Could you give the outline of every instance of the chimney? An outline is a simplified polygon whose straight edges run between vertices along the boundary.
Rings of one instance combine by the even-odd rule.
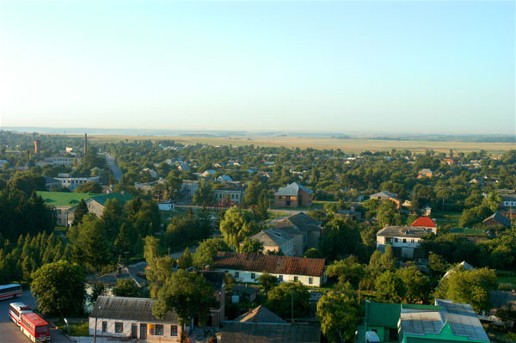
[[[84,156],[88,155],[87,154],[88,144],[87,136],[87,133],[85,133],[84,140]]]
[[[39,140],[34,140],[34,152],[35,154],[39,154],[41,147],[41,141]]]

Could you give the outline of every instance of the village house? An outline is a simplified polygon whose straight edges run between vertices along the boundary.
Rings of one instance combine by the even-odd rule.
[[[108,193],[110,194],[95,195],[86,200],[86,205],[87,203],[89,213],[94,213],[97,217],[101,217],[102,215],[107,201],[116,199],[122,207],[126,202],[133,198],[131,195],[126,193],[122,194],[123,193]]]
[[[152,308],[155,301],[148,298],[120,297],[99,296],[89,317],[89,332],[91,336],[98,337],[108,337],[122,339],[138,339],[142,342],[180,342],[181,329],[177,315],[173,312],[168,312],[164,319],[158,319],[152,313]]]
[[[387,200],[392,201],[397,204],[396,205],[397,209],[401,208],[402,201],[398,198],[396,194],[385,191],[381,191],[383,192],[376,193],[369,196],[369,199],[380,200]]]
[[[214,196],[217,203],[221,204],[225,203],[230,205],[239,204],[243,201],[245,189],[237,183],[227,183],[222,187],[214,190]]]
[[[225,321],[222,329],[218,336],[218,343],[231,343],[254,342],[266,343],[281,342],[312,343],[319,343],[321,336],[320,325],[317,323],[289,323],[265,307],[260,305],[244,314],[232,321]]]
[[[286,230],[275,228],[269,228],[271,229],[264,230],[252,236],[251,240],[260,242],[263,246],[263,253],[281,253],[286,256],[302,256],[303,252],[303,238],[301,234],[290,233]]]
[[[257,283],[260,275],[267,273],[278,278],[279,282],[300,281],[304,286],[319,287],[326,282],[326,276],[324,272],[325,259],[270,255],[264,255],[256,253],[250,253],[218,252],[214,260],[213,266],[214,270],[226,272],[232,275],[237,282],[246,283]]]
[[[437,226],[435,222],[430,217],[426,216],[420,216],[410,225],[413,227],[419,227],[424,228],[431,231],[435,234],[437,234]]]
[[[418,173],[417,179],[427,178],[431,178],[433,177],[433,173],[430,169],[427,168],[420,170]]]
[[[274,207],[289,207],[310,206],[312,203],[313,191],[295,182],[294,182],[284,187],[279,189],[274,195]]]
[[[387,226],[376,233],[377,239],[377,249],[383,252],[387,244],[391,246],[395,257],[411,259],[420,258],[424,257],[424,252],[420,247],[420,243],[424,237],[433,232],[432,228],[428,228],[413,226]]]

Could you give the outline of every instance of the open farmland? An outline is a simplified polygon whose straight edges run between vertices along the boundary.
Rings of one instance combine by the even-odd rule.
[[[89,135],[87,139],[99,143],[103,143],[115,141],[126,140],[132,141],[137,140],[173,140],[178,143],[187,144],[231,145],[236,146],[248,145],[277,147],[282,146],[290,148],[340,149],[346,152],[353,153],[359,153],[365,151],[389,151],[393,149],[400,150],[409,150],[416,153],[432,150],[436,152],[443,152],[448,153],[450,149],[457,151],[466,153],[474,151],[484,150],[491,154],[497,155],[509,150],[516,148],[514,143],[486,142],[477,142],[410,140],[388,140],[353,138],[346,139],[317,137],[275,136],[238,136],[234,137],[230,136],[222,137],[200,136],[135,136],[113,135]]]

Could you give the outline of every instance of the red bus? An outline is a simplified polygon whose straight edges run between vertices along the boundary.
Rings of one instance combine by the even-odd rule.
[[[13,298],[17,296],[21,296],[23,293],[22,288],[20,284],[9,284],[5,285],[0,285],[0,300],[11,298]]]
[[[15,303],[10,303],[9,310],[9,315],[12,321],[18,325],[19,326],[20,326],[21,316],[22,314],[27,313],[31,313],[32,311],[31,307],[20,302],[13,302]]]
[[[50,331],[48,323],[38,315],[35,313],[23,313],[21,316],[20,327],[21,331],[33,342],[39,342],[50,341]]]

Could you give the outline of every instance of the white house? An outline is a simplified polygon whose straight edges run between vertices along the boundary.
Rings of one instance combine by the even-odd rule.
[[[260,275],[267,273],[276,277],[281,282],[298,281],[306,286],[319,287],[326,282],[326,276],[324,272],[325,259],[271,255],[264,255],[256,253],[244,254],[246,253],[222,252],[218,252],[214,260],[214,269],[218,271],[223,271],[231,274],[237,282],[248,283],[257,283]]]
[[[431,228],[412,226],[388,226],[377,232],[377,250],[384,251],[386,245],[391,245],[393,252],[396,257],[408,258],[410,259],[419,257],[421,252],[420,245],[421,240],[427,235],[434,232]]]
[[[155,300],[147,298],[117,297],[99,296],[89,317],[89,334],[95,337],[110,337],[120,339],[139,339],[139,342],[180,342],[181,327],[178,323],[178,318],[176,314],[172,312],[167,313],[164,319],[158,319],[152,313],[152,308]]]

